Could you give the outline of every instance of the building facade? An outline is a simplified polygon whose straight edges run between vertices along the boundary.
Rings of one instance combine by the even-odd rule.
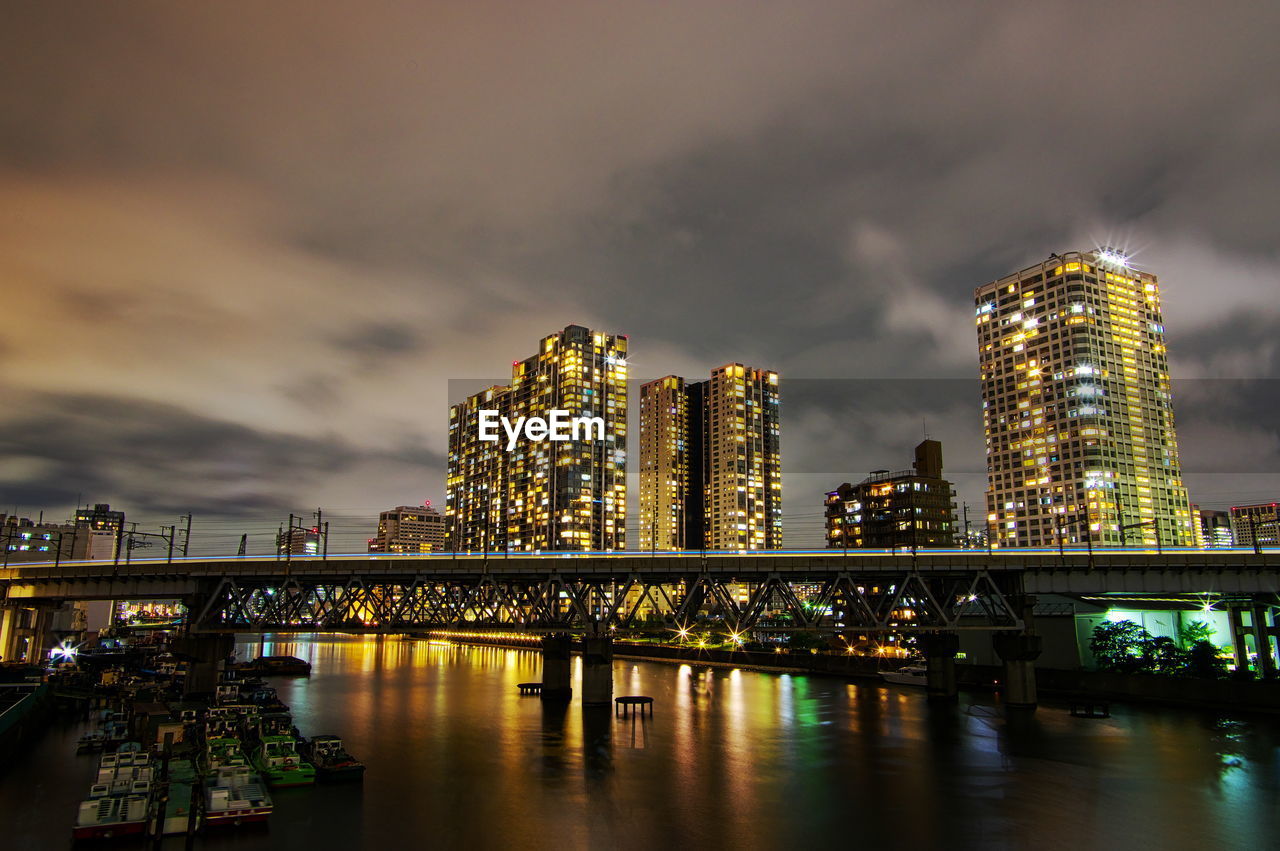
[[[513,363],[511,385],[491,388],[451,408],[447,509],[451,545],[462,551],[612,551],[626,548],[627,337],[595,332],[581,326],[570,326],[543,339],[535,355]],[[569,418],[600,418],[604,424],[603,440],[585,430],[566,441],[522,439],[508,452],[505,436],[499,441],[482,441],[478,418],[480,410],[493,410],[513,421],[550,417],[553,411],[564,411]]]
[[[1230,510],[1230,524],[1235,544],[1241,547],[1271,547],[1280,546],[1280,510],[1275,502],[1242,506],[1233,506]]]
[[[510,387],[492,386],[450,408],[448,469],[446,484],[446,527],[450,551],[497,552],[507,550],[507,465],[505,449],[501,443],[480,440],[478,417],[480,410],[495,410],[502,416],[510,416]]]
[[[916,447],[913,468],[902,472],[876,471],[856,485],[845,483],[826,495],[825,512],[827,547],[835,549],[875,549],[951,547],[956,544],[957,527],[953,485],[942,477],[942,449],[939,441],[926,440]]]
[[[1096,546],[1194,545],[1189,498],[1183,484],[1175,431],[1158,281],[1154,275],[1136,270],[1114,249],[1060,255],[975,289],[975,303],[988,471],[987,520],[994,546],[1038,547],[1089,542]]]
[[[440,552],[446,549],[447,539],[447,527],[445,515],[437,510],[428,502],[420,506],[399,506],[393,509],[381,512],[376,536],[368,540],[368,553],[419,553]]]
[[[111,511],[109,503],[100,503],[91,507],[77,508],[73,520],[75,526],[99,531],[120,532],[123,528],[126,514],[122,511]]]
[[[734,363],[714,369],[707,381],[691,383],[676,376],[667,376],[642,386],[640,539],[642,549],[776,550],[782,547],[782,486],[780,462],[779,381],[777,372]]]
[[[1195,506],[1194,516],[1198,519],[1200,538],[1197,544],[1200,548],[1209,549],[1232,548],[1235,544],[1235,537],[1232,529],[1231,514],[1227,511],[1204,509]]]
[[[639,437],[640,441],[639,506],[639,549],[646,550],[682,551],[687,548],[686,526],[689,518],[690,466],[692,460],[697,478],[701,479],[701,460],[689,454],[689,397],[684,378],[668,376],[642,385],[640,390]]]
[[[321,535],[319,528],[296,527],[288,530],[281,529],[277,535],[276,547],[278,556],[315,556],[321,553]]]

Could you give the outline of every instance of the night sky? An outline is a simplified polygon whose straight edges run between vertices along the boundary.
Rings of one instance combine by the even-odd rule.
[[[0,511],[63,517],[78,501],[109,501],[145,523],[190,510],[209,528],[274,528],[290,510],[369,518],[396,504],[443,500],[447,407],[471,378],[503,381],[540,338],[571,323],[630,335],[633,377],[696,376],[734,360],[781,371],[788,544],[815,545],[823,492],[877,468],[904,468],[924,430],[940,440],[964,501],[979,507],[984,482],[972,288],[1059,252],[1116,243],[1161,279],[1183,459],[1193,500],[1214,507],[1280,497],[1276,379],[1280,208],[1279,7],[1270,4],[1004,3],[331,3],[9,3],[0,15],[0,311]]]

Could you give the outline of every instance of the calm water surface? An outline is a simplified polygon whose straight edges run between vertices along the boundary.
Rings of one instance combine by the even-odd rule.
[[[1118,706],[1111,720],[1078,720],[1052,704],[1013,724],[983,695],[962,695],[959,707],[931,708],[917,689],[782,674],[616,660],[615,694],[646,694],[657,698],[653,719],[615,719],[612,709],[585,712],[578,702],[555,708],[517,694],[516,683],[540,679],[540,657],[532,651],[461,647],[392,638],[326,637],[242,645],[240,659],[263,653],[298,655],[314,663],[312,678],[273,680],[304,734],[337,733],[369,767],[364,784],[279,790],[269,828],[231,830],[195,840],[202,849],[595,848],[1275,848],[1280,847],[1280,741],[1274,721]],[[56,727],[0,774],[0,849],[67,848],[78,801],[87,791],[97,757],[73,755],[81,725]],[[184,840],[173,837],[163,848],[182,849]]]

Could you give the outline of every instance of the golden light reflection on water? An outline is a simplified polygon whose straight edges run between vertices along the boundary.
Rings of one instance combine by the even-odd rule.
[[[1275,828],[1277,771],[1274,743],[1257,725],[1203,727],[1194,715],[1140,712],[1096,724],[1070,719],[1061,709],[1043,708],[1024,726],[1011,725],[986,696],[941,711],[927,706],[922,689],[687,664],[673,665],[615,660],[614,693],[654,696],[654,717],[615,718],[612,710],[584,711],[577,699],[562,707],[519,695],[515,684],[542,679],[538,652],[376,636],[277,640],[271,637],[243,647],[240,657],[295,654],[316,666],[312,677],[272,679],[304,733],[337,732],[370,767],[360,800],[361,847],[402,847],[406,837],[433,836],[433,843],[453,847],[628,847],[679,844],[760,846],[823,845],[859,824],[859,843],[873,848],[962,844],[1023,845],[1056,835],[1083,844],[1117,836],[1179,848],[1206,825],[1232,824],[1246,832],[1261,824]],[[313,816],[289,816],[287,800],[276,817],[282,830],[306,832]],[[575,695],[581,696],[582,659],[574,657],[571,668]],[[273,847],[250,838],[242,848]],[[1145,833],[1131,831],[1136,819],[1146,823]]]

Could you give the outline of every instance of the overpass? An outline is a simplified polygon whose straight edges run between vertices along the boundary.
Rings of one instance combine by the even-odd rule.
[[[67,601],[114,599],[182,599],[189,610],[188,631],[212,635],[239,632],[411,632],[437,629],[520,630],[546,634],[553,643],[572,632],[599,642],[626,631],[664,627],[677,631],[717,624],[736,637],[749,632],[919,633],[934,657],[953,653],[959,630],[991,631],[1006,660],[1030,662],[1039,653],[1029,616],[1036,596],[1153,598],[1232,610],[1241,631],[1248,616],[1257,640],[1266,639],[1271,608],[1280,598],[1280,550],[1038,550],[818,551],[731,553],[611,553],[356,555],[285,559],[221,558],[152,559],[121,564],[99,561],[12,565],[0,569],[0,600],[6,608],[58,606]]]

